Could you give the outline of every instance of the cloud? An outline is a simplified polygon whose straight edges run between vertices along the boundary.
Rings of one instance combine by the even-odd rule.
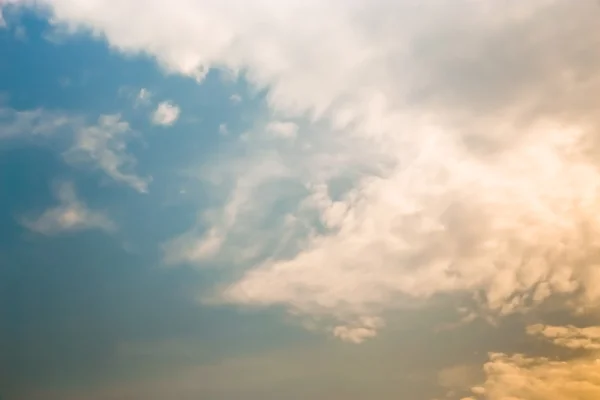
[[[334,327],[332,332],[334,336],[348,342],[358,344],[363,342],[367,339],[375,337],[377,334],[377,329],[381,328],[385,323],[379,318],[362,317],[360,321],[350,326],[342,325]]]
[[[125,184],[142,193],[147,192],[151,178],[139,176],[132,172],[125,172],[131,170],[137,161],[131,154],[127,153],[127,145],[126,138],[133,134],[128,123],[122,120],[119,114],[112,115],[101,115],[96,125],[77,127],[74,143],[64,156],[67,161],[77,164],[81,163],[94,165],[115,181]]]
[[[152,92],[145,88],[141,88],[136,97],[135,104],[137,106],[143,105],[147,105],[150,103],[152,96]]]
[[[132,168],[135,164],[135,157],[127,152],[127,139],[133,134],[128,123],[122,120],[120,115],[101,115],[96,125],[88,125],[83,117],[42,109],[37,109],[20,111],[9,108],[0,108],[0,139],[8,139],[25,138],[33,136],[42,136],[51,137],[58,134],[74,134],[72,146],[62,154],[66,161],[75,164],[90,164],[102,170],[114,180],[128,185],[140,192],[146,192],[151,178],[141,177],[132,172],[123,171]]]
[[[224,123],[219,125],[219,134],[223,136],[227,136],[229,134],[229,130],[228,129],[227,124]]]
[[[230,97],[230,102],[234,104],[237,104],[241,102],[242,101],[242,97],[238,94],[232,94]]]
[[[270,227],[257,228],[255,223],[269,214],[267,205],[278,200],[279,188],[270,186],[273,181],[284,181],[288,172],[279,157],[271,153],[260,152],[245,162],[232,163],[229,169],[209,168],[200,174],[203,181],[212,180],[212,184],[207,187],[219,193],[224,181],[227,186],[231,185],[223,199],[224,206],[206,210],[201,215],[195,227],[164,244],[166,262],[170,264],[203,262],[219,256],[225,256],[228,261],[236,263],[253,258],[266,247],[266,232]],[[242,240],[248,242],[244,251],[237,251],[235,244]],[[251,200],[256,196],[261,196],[261,205],[256,205]],[[270,233],[278,238],[279,232],[274,231]],[[247,241],[251,236],[253,241]]]
[[[167,70],[202,80],[210,66],[241,72],[255,88],[265,88],[274,121],[305,117],[311,126],[293,151],[273,142],[247,141],[248,157],[234,150],[230,168],[244,172],[241,177],[230,174],[222,207],[211,214],[208,229],[193,225],[189,243],[199,250],[210,240],[235,255],[256,254],[256,248],[286,249],[257,258],[243,278],[221,289],[215,296],[225,303],[262,306],[281,305],[298,315],[333,318],[339,326],[353,326],[364,318],[381,317],[386,311],[425,301],[439,294],[472,293],[480,307],[498,315],[523,312],[556,295],[569,297],[571,309],[594,306],[600,298],[600,275],[594,255],[600,246],[599,189],[596,95],[600,86],[600,58],[594,50],[600,37],[597,21],[600,12],[595,1],[538,0],[530,2],[477,2],[462,0],[445,5],[423,5],[421,1],[289,2],[256,1],[234,9],[228,3],[179,0],[152,3],[143,19],[137,18],[138,1],[129,0],[109,5],[78,0],[44,0],[56,23],[102,36],[122,52],[141,52],[153,55]],[[266,173],[252,179],[265,153],[277,161],[288,180],[306,189],[291,199],[285,190],[261,191],[282,180],[281,175]],[[278,220],[295,221],[265,228],[266,216],[283,199],[293,203]],[[182,262],[205,262],[205,251],[188,252],[180,248]],[[242,233],[254,232],[253,240],[240,240]],[[231,247],[237,236],[237,249]]]
[[[550,341],[555,345],[571,349],[600,350],[600,327],[591,326],[593,327],[579,328],[571,325],[565,326],[551,326],[536,324],[528,327],[527,334],[544,338]]]
[[[35,232],[45,235],[54,235],[69,232],[97,229],[110,232],[116,229],[115,223],[108,218],[103,212],[91,210],[78,198],[72,183],[68,182],[63,182],[55,187],[55,194],[60,203],[58,206],[48,209],[36,218],[22,218],[22,224],[29,229]]]
[[[572,350],[585,350],[585,354],[580,354],[576,357],[569,356],[556,359],[552,359],[545,357],[533,357],[522,354],[489,353],[489,360],[484,366],[485,381],[481,384],[471,387],[472,399],[491,400],[522,399],[533,400],[553,399],[562,400],[571,400],[575,399],[588,400],[599,398],[600,394],[600,348],[596,345],[599,337],[600,327],[594,326],[583,328],[572,326],[549,326],[537,324],[527,327],[527,334],[540,338],[549,340],[555,345]]]
[[[9,108],[0,108],[0,139],[12,138],[24,135],[49,135],[54,133],[61,128],[69,128],[82,122],[80,118],[65,115],[55,112],[51,112],[43,109],[39,109],[20,111]]]
[[[267,133],[277,138],[288,139],[294,139],[296,136],[299,128],[297,124],[293,122],[273,121],[268,123],[266,127]]]
[[[522,355],[508,355],[501,353],[492,353],[489,361],[484,368],[487,378],[483,385],[474,388],[474,399],[497,400],[516,399],[539,400],[553,399],[560,400],[590,400],[600,398],[600,363],[596,357],[591,357],[562,361],[557,361],[542,357],[529,357]]]
[[[167,126],[171,126],[176,122],[179,117],[180,113],[179,107],[171,102],[165,101],[158,104],[157,109],[153,113],[152,118],[152,122],[157,125]]]

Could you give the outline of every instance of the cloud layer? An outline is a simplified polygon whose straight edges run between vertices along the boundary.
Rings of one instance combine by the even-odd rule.
[[[102,36],[119,51],[152,54],[167,70],[202,80],[209,68],[217,67],[240,73],[257,88],[268,88],[268,102],[277,122],[282,117],[307,117],[312,127],[298,133],[294,148],[247,139],[226,168],[242,172],[228,175],[224,207],[208,215],[208,229],[194,226],[168,249],[167,259],[173,262],[203,262],[227,249],[232,262],[249,263],[250,271],[215,295],[217,301],[247,305],[283,305],[293,312],[313,318],[325,317],[337,320],[329,325],[333,334],[352,341],[373,335],[379,325],[363,321],[378,321],[389,310],[446,293],[474,293],[476,303],[497,315],[527,310],[554,295],[569,295],[571,308],[593,307],[598,304],[600,282],[596,258],[600,245],[599,192],[600,177],[595,160],[597,149],[595,100],[599,82],[600,58],[595,50],[600,37],[597,21],[600,11],[595,1],[538,0],[525,4],[515,1],[481,2],[462,0],[446,5],[427,5],[415,0],[385,1],[278,2],[259,0],[232,7],[230,2],[180,0],[145,3],[144,18],[139,18],[139,0],[125,0],[117,4],[79,0],[42,0],[56,23]],[[295,201],[275,227],[264,229],[270,206],[282,198]],[[293,199],[272,186],[283,180],[303,188]],[[252,231],[252,240],[239,240]],[[287,250],[267,253],[266,248]]]

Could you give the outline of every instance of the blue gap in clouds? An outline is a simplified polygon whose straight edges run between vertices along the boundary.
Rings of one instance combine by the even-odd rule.
[[[141,197],[136,193],[121,190],[100,173],[95,174],[107,190],[95,192],[94,199],[112,208],[119,218],[132,219],[123,229],[135,224],[144,237],[137,236],[142,243],[136,244],[147,249],[156,244],[184,231],[193,225],[198,208],[203,204],[202,196],[179,196],[180,189],[198,192],[199,182],[181,177],[181,171],[190,167],[198,167],[209,160],[219,162],[219,158],[215,157],[226,143],[247,127],[257,113],[264,112],[263,94],[253,94],[242,80],[232,84],[225,84],[217,72],[211,70],[201,86],[189,78],[177,75],[166,75],[152,59],[143,55],[124,55],[109,48],[105,42],[91,37],[85,32],[63,38],[57,45],[43,38],[53,29],[41,16],[24,11],[17,21],[26,29],[28,38],[24,41],[16,39],[10,29],[0,31],[0,53],[7,56],[0,59],[0,92],[8,94],[9,106],[19,110],[41,108],[64,111],[70,114],[85,116],[89,124],[94,123],[100,114],[120,113],[138,135],[128,143],[129,150],[138,160],[135,170],[140,176],[153,176],[149,196]],[[173,127],[154,127],[150,122],[150,114],[159,101],[172,100],[181,108],[181,118]],[[134,107],[135,92],[144,86],[154,94],[152,104],[147,107]],[[219,137],[218,130],[221,123],[227,123],[233,134],[231,138]],[[243,105],[232,104],[229,98],[236,92],[245,98]],[[134,208],[132,202],[138,202]]]

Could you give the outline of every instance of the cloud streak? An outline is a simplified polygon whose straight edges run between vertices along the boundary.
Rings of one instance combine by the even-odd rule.
[[[82,122],[80,118],[67,116],[59,113],[47,111],[43,109],[37,109],[20,111],[9,108],[0,108],[0,139],[5,139],[14,138],[25,135],[35,135],[46,136],[52,134],[61,129],[69,128]]]
[[[136,159],[127,152],[126,138],[132,134],[129,124],[121,119],[119,114],[101,116],[96,125],[85,126],[77,128],[74,143],[70,149],[63,154],[66,160],[75,164],[81,163],[94,165],[115,181],[125,184],[142,193],[147,192],[151,178],[141,177],[132,172],[126,171],[135,165]]]
[[[86,124],[85,118],[54,111],[50,111],[43,109],[37,109],[20,111],[9,108],[0,108],[0,138],[5,140],[23,138],[28,138],[36,136],[53,137],[72,135],[73,142],[68,150],[63,153],[63,157],[67,162],[77,165],[91,165],[101,170],[113,180],[127,185],[142,193],[147,192],[148,186],[151,181],[151,177],[141,177],[132,171],[136,161],[135,157],[127,151],[127,142],[134,134],[129,125],[119,114],[103,115],[99,117],[96,124]]]

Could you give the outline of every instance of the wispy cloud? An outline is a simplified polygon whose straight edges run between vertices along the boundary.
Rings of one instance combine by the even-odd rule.
[[[88,125],[83,117],[44,109],[37,109],[20,111],[8,108],[0,108],[0,139],[6,139],[36,136],[51,136],[60,133],[62,138],[73,135],[73,144],[63,155],[66,161],[75,164],[91,165],[100,169],[115,181],[123,183],[140,192],[147,192],[151,178],[139,176],[131,171],[136,162],[135,157],[127,152],[127,141],[135,135],[127,122],[123,121],[119,114],[101,116],[95,125]]]
[[[171,126],[176,122],[179,117],[180,113],[180,108],[172,102],[164,101],[159,103],[156,109],[152,115],[152,122],[157,125],[167,126]]]
[[[35,218],[25,217],[21,218],[22,225],[35,232],[46,235],[54,235],[66,232],[81,231],[86,230],[97,229],[109,232],[116,229],[116,224],[108,218],[104,212],[91,210],[78,198],[73,185],[71,182],[63,182],[55,186],[55,193],[56,197],[59,202],[57,206],[50,208]]]
[[[214,192],[224,192],[224,206],[214,209],[204,210],[195,226],[187,232],[165,244],[165,260],[170,264],[203,262],[225,253],[231,261],[236,260],[237,262],[254,258],[261,250],[265,244],[265,238],[253,224],[249,224],[248,220],[267,215],[268,211],[262,207],[276,199],[277,189],[268,189],[266,185],[277,179],[285,179],[287,170],[278,157],[266,153],[260,155],[261,159],[260,164],[253,159],[250,163],[232,163],[228,169],[210,169],[201,174],[203,180],[212,180],[216,183],[212,185]],[[242,239],[248,244],[242,252],[236,245]],[[258,204],[253,201],[256,192],[260,193],[262,201]],[[252,237],[252,244],[246,242]]]
[[[136,97],[135,101],[135,105],[138,106],[151,104],[150,103],[153,95],[151,91],[145,88],[141,88]]]
[[[232,94],[230,97],[230,101],[231,103],[236,104],[240,103],[242,101],[242,97],[239,94],[235,93],[237,94]]]
[[[52,112],[42,109],[26,110],[20,111],[9,108],[0,108],[0,139],[5,139],[15,137],[22,135],[50,135],[63,128],[69,129],[84,122],[81,118],[70,116],[56,112]]]
[[[142,193],[147,192],[151,177],[141,177],[132,172],[125,172],[132,169],[136,162],[135,158],[127,152],[127,143],[126,138],[133,134],[128,123],[122,120],[119,114],[113,115],[104,115],[99,118],[96,125],[77,127],[74,144],[64,155],[66,160],[72,163],[79,163],[90,164],[100,169],[115,181],[123,183]]]

